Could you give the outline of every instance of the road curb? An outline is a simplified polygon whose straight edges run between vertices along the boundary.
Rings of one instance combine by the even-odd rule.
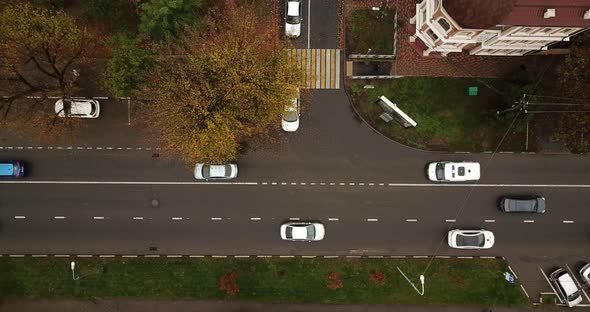
[[[0,257],[11,258],[45,258],[49,257],[58,258],[213,258],[224,258],[246,259],[269,258],[283,259],[288,258],[312,258],[335,259],[423,259],[500,259],[508,262],[506,258],[502,256],[468,256],[446,255],[437,255],[433,256],[421,255],[217,255],[201,255],[179,254],[90,254],[0,254]]]

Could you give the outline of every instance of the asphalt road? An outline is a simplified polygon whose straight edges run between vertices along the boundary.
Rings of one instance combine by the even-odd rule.
[[[450,154],[420,151],[397,144],[374,132],[357,118],[343,89],[304,91],[302,116],[299,131],[289,134],[277,131],[275,142],[251,148],[238,159],[239,177],[227,184],[195,183],[191,164],[185,164],[150,140],[138,115],[142,103],[101,99],[101,118],[87,121],[76,142],[59,140],[50,144],[40,144],[5,131],[0,132],[0,159],[23,159],[27,165],[27,178],[18,181],[0,180],[0,254],[123,254],[265,255],[503,255],[519,262],[526,278],[544,283],[535,259],[559,259],[543,265],[544,271],[566,262],[575,267],[589,249],[590,165],[587,155],[477,154]],[[292,41],[297,48],[307,47],[307,26],[312,36],[308,38],[312,48],[337,48],[337,1],[312,0],[309,11],[304,1],[304,25],[302,37]],[[425,177],[425,164],[436,160],[474,160],[482,164],[482,179],[476,184],[432,184]],[[461,251],[448,249],[445,233],[451,228],[488,229],[496,234],[496,245],[487,251]],[[291,219],[322,221],[326,226],[326,239],[317,243],[290,243],[279,240],[279,224]],[[543,215],[509,215],[498,212],[497,198],[506,194],[539,194],[547,197],[547,213]]]

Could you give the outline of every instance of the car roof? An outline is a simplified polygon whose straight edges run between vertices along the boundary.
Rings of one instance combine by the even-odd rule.
[[[11,175],[15,174],[14,173],[14,165],[11,163],[0,163],[0,176]]]
[[[569,273],[566,272],[562,274],[556,279],[558,279],[560,284],[564,290],[566,295],[567,296],[579,290]]]
[[[479,163],[475,162],[450,162],[445,164],[445,178],[464,179],[480,179],[480,167]],[[459,175],[459,168],[462,167],[465,169],[464,175]]]
[[[307,239],[307,228],[309,225],[307,226],[292,226],[292,235],[293,239]]]
[[[226,165],[210,165],[209,168],[209,172],[211,177],[224,177],[229,174],[226,169]]]
[[[287,15],[292,16],[298,16],[300,15],[299,8],[299,1],[292,1],[292,0],[288,2],[288,6]]]

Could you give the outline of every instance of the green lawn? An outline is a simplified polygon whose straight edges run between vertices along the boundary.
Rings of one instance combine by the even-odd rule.
[[[450,304],[523,305],[528,303],[517,284],[510,284],[504,280],[501,272],[507,271],[506,262],[496,259],[435,259],[426,274],[426,291],[424,297],[419,296],[402,277],[395,267],[399,267],[418,284],[418,277],[425,269],[429,259],[341,259],[267,258],[263,259],[175,258],[76,258],[76,272],[82,276],[79,280],[73,282],[68,258],[5,258],[0,258],[0,300],[9,297],[50,298],[60,297],[93,298],[119,297],[161,299],[200,299],[204,300],[237,299],[265,302],[307,303],[415,303]],[[219,290],[221,276],[232,271],[236,271],[239,290],[235,296],[230,296]],[[338,274],[342,288],[330,289],[328,277],[332,271]],[[384,284],[379,286],[369,278],[369,274],[376,271],[383,272]]]
[[[348,54],[367,54],[368,49],[372,49],[370,54],[392,54],[394,42],[394,12],[389,10],[383,11],[375,11],[362,9],[354,11],[347,17],[346,24],[346,49]]]
[[[448,151],[494,151],[512,121],[515,115],[502,115],[501,119],[496,116],[496,111],[507,107],[508,95],[513,86],[505,81],[495,80],[477,81],[473,79],[413,77],[371,82],[353,82],[349,90],[354,100],[354,105],[365,120],[382,133],[401,143],[424,149]],[[405,129],[394,121],[386,123],[378,117],[383,111],[375,102],[380,95],[385,96],[417,122],[417,127]],[[525,117],[521,116],[516,121],[501,146],[500,151],[517,151],[524,150],[526,123]],[[469,96],[467,89],[472,86],[478,87],[478,96]],[[363,89],[364,84],[371,84],[376,87],[372,89]],[[533,141],[529,150],[534,150]]]

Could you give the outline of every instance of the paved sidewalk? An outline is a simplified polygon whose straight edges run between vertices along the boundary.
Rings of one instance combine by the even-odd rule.
[[[126,300],[105,300],[89,301],[67,300],[8,300],[0,305],[0,312],[34,312],[38,311],[49,312],[128,312],[198,312],[202,311],[211,312],[272,312],[276,311],[287,312],[301,312],[305,311],[322,312],[388,312],[393,311],[398,312],[482,312],[486,311],[495,312],[524,312],[547,311],[590,311],[586,308],[578,308],[572,309],[552,307],[544,308],[493,308],[489,310],[483,306],[456,306],[402,305],[336,305],[314,304],[264,304],[241,302],[182,301]]]

